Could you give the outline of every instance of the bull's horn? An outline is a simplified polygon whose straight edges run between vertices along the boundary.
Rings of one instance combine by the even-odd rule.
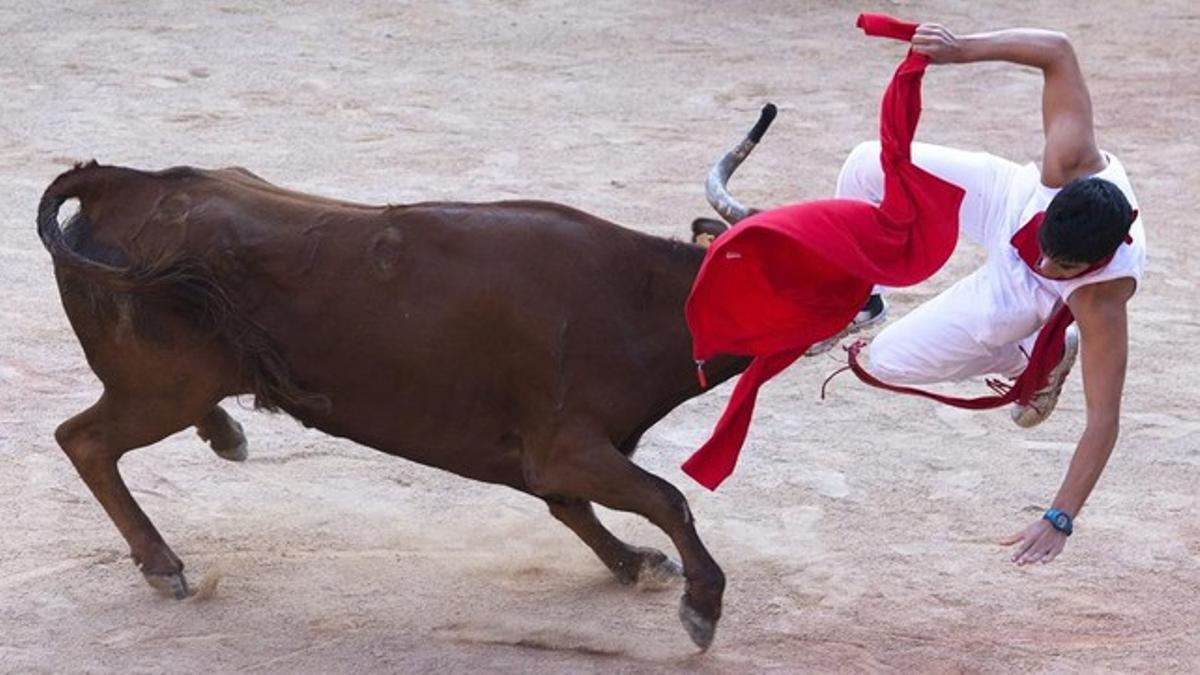
[[[706,183],[706,194],[708,202],[724,219],[732,225],[753,214],[756,210],[745,207],[730,195],[727,188],[728,179],[759,142],[776,116],[777,110],[775,105],[768,103],[762,109],[759,119],[745,139],[731,149],[713,166],[708,175]]]

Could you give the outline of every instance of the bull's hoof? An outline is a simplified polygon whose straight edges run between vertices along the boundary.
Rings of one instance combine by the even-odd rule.
[[[202,440],[206,441],[217,456],[225,460],[237,462],[245,461],[248,456],[248,445],[242,425],[231,417],[226,416],[225,419],[229,424],[210,430],[198,427],[197,431]]]
[[[677,563],[660,551],[653,549],[641,549],[644,553],[636,578],[636,586],[639,590],[648,591],[664,590],[683,578],[683,571],[681,565]]]
[[[248,444],[244,438],[241,442],[230,448],[213,448],[214,453],[221,458],[229,461],[240,462],[245,461],[248,457]]]
[[[665,554],[657,549],[646,547],[630,547],[625,556],[612,571],[620,583],[635,586],[640,590],[660,590],[676,579],[682,577],[682,568]]]
[[[195,592],[190,588],[182,571],[173,574],[164,575],[143,573],[146,580],[151,586],[166,596],[172,597],[177,600],[184,600]]]
[[[707,650],[714,639],[716,624],[716,620],[705,617],[697,610],[688,604],[686,594],[681,602],[679,613],[680,619],[691,640],[703,651]]]

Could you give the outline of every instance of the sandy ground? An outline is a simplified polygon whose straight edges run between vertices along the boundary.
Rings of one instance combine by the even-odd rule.
[[[1200,548],[1196,333],[1197,235],[1190,206],[1200,181],[1198,15],[1194,1],[1069,3],[869,2],[862,7],[820,2],[352,2],[71,3],[0,3],[0,613],[0,671],[506,672],[811,671],[993,672],[1188,671],[1200,667]],[[837,364],[828,357],[799,364],[766,389],[740,470],[717,494],[698,488],[676,467],[708,434],[730,388],[687,403],[647,435],[637,461],[680,486],[691,500],[699,531],[729,577],[725,616],[711,652],[698,656],[674,616],[679,590],[640,592],[622,587],[535,499],[418,466],[229,404],[251,438],[251,460],[239,466],[217,460],[190,431],[128,456],[121,466],[137,497],[186,563],[192,579],[221,578],[211,599],[176,602],[155,595],[128,561],[126,546],[51,438],[54,426],[93,402],[99,390],[62,313],[47,256],[34,233],[35,204],[45,184],[76,159],[142,167],[243,165],[282,185],[363,202],[532,197],[565,202],[646,232],[682,237],[692,216],[703,214],[702,178],[711,161],[742,134],[766,99],[781,105],[780,120],[734,184],[743,198],[764,205],[829,195],[840,159],[856,142],[876,134],[876,101],[903,48],[862,38],[851,27],[859,8],[943,22],[962,31],[1021,25],[1055,26],[1072,34],[1090,79],[1102,145],[1122,157],[1139,192],[1152,250],[1144,286],[1132,306],[1132,344],[1121,442],[1064,555],[1051,566],[1017,570],[994,540],[1029,523],[1055,491],[1084,420],[1079,377],[1073,374],[1056,417],[1030,433],[1014,429],[1003,412],[972,414],[872,391],[844,377],[819,401],[819,383]],[[1040,153],[1039,79],[1031,70],[994,64],[936,69],[928,75],[920,139],[987,150],[1026,162]],[[964,249],[936,279],[892,297],[902,313],[971,268],[979,254]],[[635,516],[604,512],[605,521],[627,540],[667,548],[666,537]]]

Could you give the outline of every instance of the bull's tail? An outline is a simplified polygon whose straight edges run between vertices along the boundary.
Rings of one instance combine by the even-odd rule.
[[[39,236],[58,267],[68,269],[90,283],[111,292],[170,298],[188,311],[196,325],[227,344],[237,356],[240,370],[250,383],[255,407],[276,412],[283,405],[321,409],[328,408],[329,398],[308,392],[295,383],[282,359],[264,330],[244,313],[203,261],[184,257],[167,257],[155,260],[128,260],[121,264],[89,256],[72,246],[76,233],[85,238],[90,236],[91,225],[80,211],[75,217],[76,232],[69,236],[70,224],[65,231],[58,219],[59,210],[68,199],[78,198],[83,205],[115,180],[140,172],[120,167],[99,166],[94,161],[61,174],[45,191],[38,207],[37,227]]]
[[[131,292],[138,290],[147,290],[154,284],[146,284],[146,277],[127,267],[120,267],[107,262],[87,257],[70,245],[58,218],[59,210],[68,199],[77,198],[82,202],[97,184],[112,178],[115,174],[132,171],[124,168],[100,166],[94,160],[85,165],[78,165],[56,178],[44,192],[38,207],[37,226],[39,237],[56,264],[67,268],[114,291]],[[82,219],[82,213],[75,218]]]
[[[80,264],[85,261],[77,260],[79,256],[65,244],[63,233],[58,218],[58,213],[63,203],[73,197],[79,196],[81,184],[85,180],[84,176],[96,166],[94,161],[85,166],[79,165],[56,178],[44,192],[39,204],[37,220],[38,233],[45,247],[54,259],[70,264]]]

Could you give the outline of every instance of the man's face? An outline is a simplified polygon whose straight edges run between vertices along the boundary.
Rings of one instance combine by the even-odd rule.
[[[1038,258],[1037,267],[1037,271],[1043,276],[1048,278],[1062,280],[1074,278],[1085,272],[1089,266],[1085,263],[1058,261],[1051,257],[1044,254]]]

